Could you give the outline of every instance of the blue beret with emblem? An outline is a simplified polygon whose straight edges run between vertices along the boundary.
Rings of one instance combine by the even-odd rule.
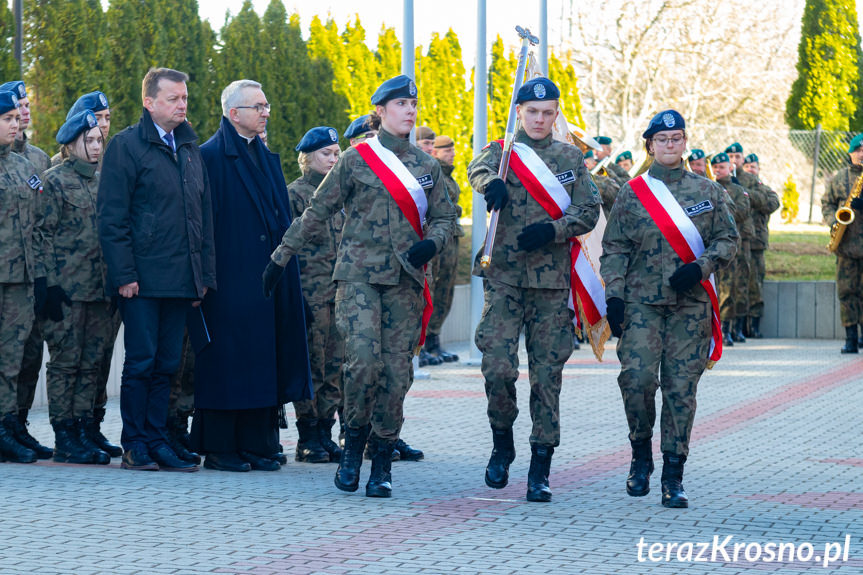
[[[91,110],[84,110],[66,120],[57,133],[56,140],[61,145],[67,144],[73,141],[83,132],[89,130],[98,126],[98,122],[94,114]]]
[[[13,92],[18,99],[23,99],[28,97],[27,95],[25,83],[19,80],[17,81],[11,81],[0,85],[0,91],[6,91]]]
[[[327,146],[337,144],[339,139],[337,131],[333,128],[325,126],[318,126],[307,131],[295,149],[298,152],[310,153]]]
[[[611,145],[613,142],[612,138],[611,138],[607,136],[598,136],[594,139],[601,145]]]
[[[347,139],[351,139],[372,130],[369,124],[370,116],[371,115],[367,114],[357,118],[353,122],[352,121],[343,135]]]
[[[632,153],[629,151],[624,151],[617,156],[614,163],[618,163],[623,160],[632,160]]]
[[[82,95],[73,105],[67,113],[67,120],[79,113],[85,110],[90,110],[94,112],[98,112],[109,108],[108,100],[105,94],[100,91],[96,91]]]
[[[727,147],[724,152],[728,154],[735,153],[743,153],[743,149],[741,144],[737,142],[735,142]]]
[[[412,79],[405,75],[400,75],[387,80],[380,85],[371,97],[371,105],[385,105],[388,101],[398,98],[417,98],[418,93],[416,85]]]
[[[18,98],[16,94],[10,91],[0,91],[0,114],[4,114],[19,107]]]
[[[849,143],[848,153],[853,152],[862,146],[863,146],[863,134],[859,134],[851,140],[850,145]]]
[[[524,83],[517,93],[516,103],[519,104],[530,101],[545,101],[558,100],[560,96],[560,92],[557,86],[550,80],[544,77],[538,77]]]
[[[642,135],[643,138],[649,138],[661,131],[678,130],[685,130],[685,121],[681,114],[673,109],[669,109],[658,113],[651,120],[647,128]]]
[[[753,153],[746,156],[745,156],[744,160],[744,164],[755,163],[759,163],[759,159],[757,155]]]
[[[730,162],[730,159],[727,153],[721,152],[716,154],[712,157],[710,161],[711,165],[714,165],[720,163],[726,162]]]
[[[705,158],[706,156],[705,152],[701,149],[692,149],[690,154],[688,158],[690,161],[699,160]]]

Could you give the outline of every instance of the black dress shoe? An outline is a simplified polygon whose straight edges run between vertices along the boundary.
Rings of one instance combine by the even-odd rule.
[[[271,471],[278,471],[281,467],[279,462],[273,459],[266,457],[257,455],[253,453],[245,451],[240,451],[239,454],[242,459],[249,463],[252,470]]]
[[[235,453],[208,453],[203,464],[204,468],[221,471],[238,472],[247,472],[251,470],[251,465]]]
[[[134,447],[125,451],[122,457],[121,467],[124,469],[146,471],[158,471],[159,467],[155,461],[150,457],[146,449],[139,447]]]
[[[177,455],[167,444],[164,444],[150,451],[150,457],[158,464],[160,471],[183,472],[195,472],[199,470],[199,465],[180,459]]]

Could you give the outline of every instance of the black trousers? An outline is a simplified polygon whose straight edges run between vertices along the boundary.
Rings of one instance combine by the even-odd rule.
[[[278,408],[275,406],[262,408],[234,410],[195,409],[191,431],[191,441],[193,450],[199,453],[234,453],[245,451],[261,456],[269,457],[279,452]]]

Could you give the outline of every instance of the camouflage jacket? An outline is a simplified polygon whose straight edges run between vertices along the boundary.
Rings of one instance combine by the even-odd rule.
[[[24,134],[23,139],[14,141],[12,145],[12,151],[24,157],[32,163],[40,176],[51,166],[49,156],[43,150],[28,143],[26,134]]]
[[[106,271],[98,236],[96,204],[99,182],[99,175],[96,165],[71,156],[61,164],[46,171],[44,175],[44,192],[38,198],[36,205],[35,248],[41,264],[37,277],[47,277],[48,285],[60,285],[72,301],[89,302],[106,300]]]
[[[454,166],[448,166],[441,163],[441,168],[449,197],[455,208],[457,217],[461,218],[463,210],[459,203],[461,190],[457,182],[453,179],[452,174],[454,170]],[[457,218],[454,228],[455,237],[463,237],[465,233]]]
[[[402,269],[422,285],[424,281],[424,272],[408,264],[407,252],[420,238],[383,184],[354,148],[345,151],[317,189],[303,215],[295,219],[283,236],[281,244],[270,257],[278,265],[286,265],[292,255],[300,253],[305,245],[325,236],[332,215],[344,207],[345,219],[332,279],[339,281],[352,281],[397,286]],[[382,129],[378,136],[381,144],[393,152],[413,176],[424,181],[428,205],[426,216],[427,232],[424,237],[435,242],[438,253],[452,235],[456,212],[447,194],[439,163],[403,138],[396,137]]]
[[[34,250],[34,210],[37,196],[42,189],[41,179],[36,175],[36,168],[26,158],[11,152],[10,145],[0,146],[0,251],[0,262],[0,283],[32,283],[36,275],[40,263]]]
[[[722,179],[717,179],[717,183],[724,187],[728,193],[732,201],[731,209],[736,223],[741,240],[751,240],[754,236],[754,229],[750,199],[750,194],[744,187],[733,182],[730,176]]]
[[[627,302],[660,305],[677,305],[681,298],[705,302],[709,301],[706,291],[698,285],[685,294],[680,294],[671,288],[668,278],[684,264],[661,232],[627,182],[621,189],[613,208],[603,239],[603,253],[600,259],[602,277],[606,285],[606,298],[620,298]],[[738,235],[725,190],[718,184],[678,167],[671,170],[653,162],[647,173],[666,184],[674,197],[683,208],[709,202],[709,208],[689,217],[703,238],[705,250],[696,260],[705,279],[718,268],[728,264],[736,254]]]
[[[614,179],[608,176],[594,175],[592,177],[599,191],[602,203],[603,212],[607,220],[620,188],[620,184]]]
[[[534,140],[528,137],[524,130],[519,130],[515,140],[531,147],[563,184],[572,201],[561,218],[553,221],[546,211],[530,194],[510,169],[506,181],[510,199],[500,212],[490,265],[486,270],[480,267],[481,250],[476,256],[472,274],[498,281],[508,285],[525,288],[566,289],[570,287],[570,255],[568,239],[587,232],[595,226],[599,216],[600,202],[598,191],[585,167],[581,151],[575,146],[553,140],[550,136],[541,140]],[[502,147],[494,141],[484,148],[468,167],[468,174],[471,186],[482,194],[489,182],[496,178],[502,155]],[[531,224],[550,222],[555,230],[554,240],[544,246],[529,252],[519,249],[517,239],[523,228]]]
[[[822,197],[822,212],[824,220],[831,227],[836,221],[835,212],[844,205],[846,200],[853,189],[857,180],[863,173],[863,166],[855,165],[849,165],[837,171],[831,179],[826,192]],[[855,217],[853,222],[847,226],[836,253],[845,257],[854,258],[863,258],[863,214],[855,210]]]
[[[606,165],[606,172],[611,179],[616,182],[618,186],[621,186],[631,179],[628,172],[624,169],[612,161]]]
[[[345,217],[343,211],[339,210],[332,215],[327,226],[319,229],[320,235],[302,247],[298,254],[303,294],[307,300],[318,302],[333,302],[335,297],[336,284],[333,280],[333,272]],[[309,170],[288,185],[288,194],[291,212],[296,219],[309,207],[311,199],[315,191],[324,178],[323,174]]]
[[[754,236],[751,241],[751,249],[756,250],[767,250],[769,243],[769,235],[768,224],[770,215],[780,207],[780,203],[778,195],[773,190],[756,178],[756,185],[749,189],[750,203],[754,228]]]

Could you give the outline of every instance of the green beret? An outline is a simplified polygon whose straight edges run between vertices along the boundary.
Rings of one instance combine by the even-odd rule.
[[[726,162],[730,162],[730,159],[727,153],[721,152],[713,156],[710,161],[711,165],[714,165],[720,163]]]
[[[852,139],[849,145],[848,153],[855,151],[863,145],[863,132]]]
[[[585,159],[589,159],[594,157],[594,153],[592,149],[590,150],[588,150],[584,155],[584,157]]]
[[[753,153],[750,154],[744,157],[744,164],[757,163],[759,163],[759,159],[757,155]]]
[[[705,152],[701,149],[692,149],[690,154],[687,160],[693,161],[702,159],[706,157]]]
[[[729,154],[732,153],[743,153],[743,149],[741,144],[736,142],[729,146],[725,149],[725,153]]]
[[[611,145],[613,141],[612,138],[605,136],[598,136],[595,138],[598,143],[602,145]]]
[[[629,151],[624,151],[617,156],[615,160],[615,163],[619,163],[623,160],[632,160],[632,153]]]

